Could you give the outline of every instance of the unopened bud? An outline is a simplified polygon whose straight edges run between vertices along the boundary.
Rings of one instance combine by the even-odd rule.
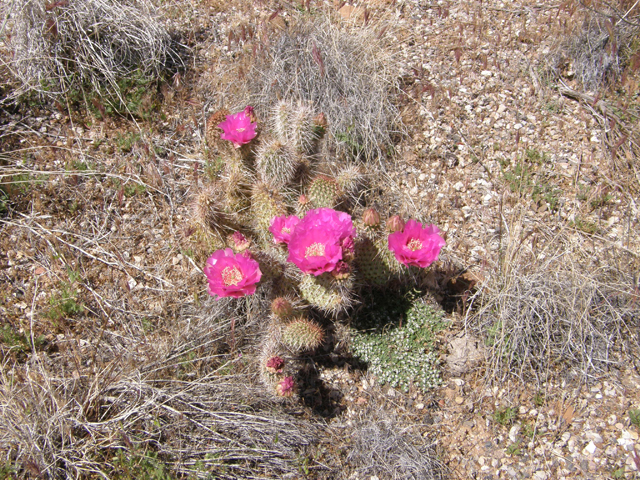
[[[320,113],[314,117],[313,121],[314,125],[315,125],[324,129],[328,126],[328,123],[326,117],[324,113]]]
[[[367,208],[363,213],[362,219],[364,224],[371,227],[379,225],[381,220],[378,212],[373,208]]]
[[[386,228],[389,233],[400,231],[404,230],[405,222],[399,215],[395,215],[391,217],[386,221]]]

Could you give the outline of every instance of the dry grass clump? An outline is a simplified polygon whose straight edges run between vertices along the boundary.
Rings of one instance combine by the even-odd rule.
[[[596,2],[588,8],[581,8],[580,13],[583,17],[582,21],[578,22],[573,32],[554,52],[550,57],[551,66],[559,74],[575,78],[585,89],[595,91],[619,77],[634,52],[634,42],[640,31],[640,11],[637,6],[620,1],[618,6],[604,2]]]
[[[373,407],[361,413],[354,427],[351,436],[353,442],[349,447],[349,453],[346,460],[349,466],[359,478],[368,478],[372,476],[389,479],[407,479],[433,480],[446,478],[444,466],[437,460],[434,445],[419,434],[412,431],[412,426],[400,423],[397,411],[389,411],[380,407]]]
[[[500,263],[477,293],[476,300],[481,306],[469,317],[470,325],[481,332],[488,347],[487,378],[504,379],[511,374],[524,380],[536,379],[543,382],[550,375],[562,372],[587,380],[621,362],[619,354],[630,337],[630,328],[640,320],[640,299],[634,280],[633,255],[619,251],[611,252],[603,248],[595,253],[590,240],[583,239],[579,244],[566,232],[542,235],[538,232],[518,233],[510,231],[506,240]],[[538,242],[547,246],[536,248]]]
[[[401,130],[398,111],[393,98],[398,89],[396,81],[398,71],[393,64],[393,47],[383,45],[381,35],[372,28],[364,28],[349,32],[325,18],[314,22],[299,20],[282,33],[266,50],[265,54],[257,59],[252,70],[247,76],[247,88],[251,96],[251,101],[258,111],[272,111],[279,98],[295,102],[311,103],[315,110],[323,112],[327,118],[330,132],[329,145],[339,152],[362,159],[374,159],[388,154],[393,142],[393,136]]]
[[[7,66],[22,85],[19,93],[32,92],[53,96],[65,93],[88,82],[99,92],[101,87],[113,94],[119,93],[118,80],[127,77],[137,70],[147,77],[158,75],[170,62],[178,59],[176,52],[172,49],[170,36],[149,0],[129,0],[125,1],[101,0],[45,2],[41,0],[17,0],[12,2],[8,17],[8,45],[13,55]]]
[[[274,402],[257,383],[247,356],[243,354],[244,338],[251,325],[233,322],[234,313],[240,313],[238,302],[221,302],[182,318],[186,326],[172,343],[159,342],[156,359],[141,358],[134,364],[114,358],[110,363],[88,375],[77,376],[63,370],[48,357],[35,357],[28,364],[6,369],[0,379],[0,416],[3,426],[0,432],[0,449],[13,473],[55,478],[171,478],[182,475],[205,476],[214,471],[217,478],[269,478],[298,472],[297,458],[318,436],[318,426],[277,408]]]

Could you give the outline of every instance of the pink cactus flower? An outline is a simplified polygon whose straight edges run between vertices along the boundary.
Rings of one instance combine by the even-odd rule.
[[[349,250],[353,244],[353,238],[356,233],[350,215],[327,208],[319,208],[308,212],[302,220],[297,224],[292,233],[289,243],[289,256],[287,260],[293,263],[305,273],[312,274],[316,276],[332,271],[343,258],[343,250]]]
[[[208,259],[204,272],[207,277],[209,285],[209,294],[213,296],[238,298],[255,293],[256,285],[262,276],[258,262],[253,259],[246,252],[234,254],[232,249],[228,248],[223,250],[219,250],[213,253]]]
[[[248,106],[244,111],[229,115],[226,116],[226,120],[217,125],[223,130],[220,138],[231,141],[234,145],[238,149],[241,145],[249,143],[257,135],[256,128],[256,123],[252,123],[252,118],[254,118],[252,107]]]
[[[288,397],[293,396],[295,385],[294,381],[292,376],[288,376],[281,380],[278,384],[276,388],[277,394],[284,397]]]
[[[272,218],[271,225],[268,230],[273,234],[275,243],[283,243],[288,244],[292,233],[295,227],[300,221],[299,217],[294,215],[290,216],[279,216]]]
[[[388,240],[389,250],[393,252],[396,258],[400,263],[426,268],[437,259],[441,249],[446,243],[439,233],[438,227],[434,225],[424,225],[412,219],[407,221],[402,231],[398,231],[389,235]]]

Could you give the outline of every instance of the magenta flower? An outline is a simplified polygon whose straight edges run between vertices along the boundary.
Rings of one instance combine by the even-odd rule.
[[[294,228],[288,245],[289,249],[288,261],[293,263],[305,273],[309,273],[317,276],[334,269],[345,253],[350,253],[356,231],[352,223],[350,215],[327,208],[320,208],[308,212],[305,216]]]
[[[300,221],[299,217],[294,215],[290,216],[279,216],[272,218],[271,225],[268,230],[273,234],[275,243],[283,243],[288,244],[292,233],[295,227]]]
[[[254,260],[246,252],[234,254],[232,249],[228,248],[223,250],[219,250],[213,253],[208,259],[204,272],[207,277],[209,284],[209,294],[213,296],[239,298],[245,295],[250,295],[254,293],[256,288],[256,284],[260,279],[262,275],[258,262]]]
[[[241,145],[249,143],[257,135],[256,128],[256,123],[252,123],[251,119],[253,118],[253,107],[247,107],[244,111],[229,115],[226,116],[226,120],[217,125],[223,130],[220,138],[231,141],[234,145],[238,149]]]
[[[441,249],[446,243],[439,233],[438,227],[434,225],[424,225],[412,219],[407,221],[402,231],[398,231],[389,235],[388,240],[389,250],[393,252],[396,258],[400,263],[426,268],[437,259]]]

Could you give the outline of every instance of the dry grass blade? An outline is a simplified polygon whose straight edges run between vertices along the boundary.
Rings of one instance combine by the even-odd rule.
[[[352,436],[353,440],[347,460],[354,467],[357,474],[367,477],[376,475],[382,478],[395,479],[436,480],[445,479],[444,467],[437,460],[433,445],[425,442],[424,438],[412,432],[410,427],[401,425],[396,417],[397,413],[391,413],[382,408],[372,408],[362,413],[357,423]]]
[[[4,450],[18,468],[37,470],[48,478],[95,476],[110,478],[124,468],[123,459],[118,452],[126,452],[126,458],[156,459],[176,474],[201,476],[210,471],[220,472],[220,478],[262,478],[298,472],[295,460],[301,450],[313,444],[319,433],[318,426],[276,409],[273,401],[256,382],[255,375],[243,373],[242,355],[224,353],[231,322],[205,316],[202,320],[193,320],[174,344],[159,344],[158,360],[144,359],[137,365],[128,365],[118,360],[99,371],[81,370],[67,377],[52,373],[60,367],[48,360],[33,359],[28,366],[4,369],[0,382],[0,405],[4,428],[0,434],[0,450]],[[229,302],[209,309],[209,313],[220,315],[232,312],[238,307]],[[236,327],[239,340],[244,337],[247,325]],[[195,376],[187,373],[195,364],[201,373]]]

